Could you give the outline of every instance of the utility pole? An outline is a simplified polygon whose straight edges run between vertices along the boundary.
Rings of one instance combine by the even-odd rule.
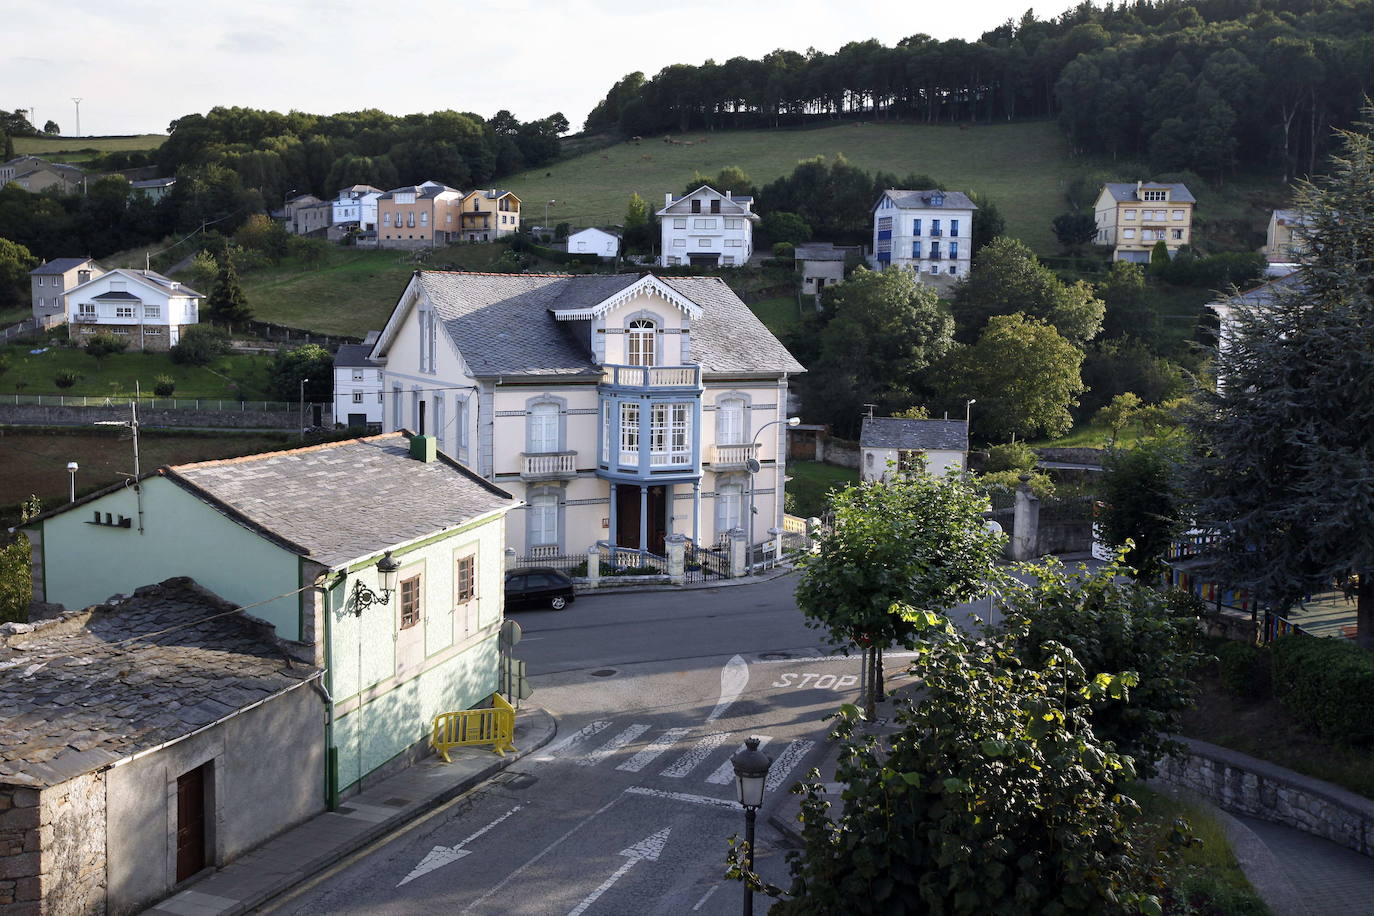
[[[76,111],[76,123],[75,136],[81,136],[79,116],[79,106],[84,97],[72,97],[72,101],[74,102]]]

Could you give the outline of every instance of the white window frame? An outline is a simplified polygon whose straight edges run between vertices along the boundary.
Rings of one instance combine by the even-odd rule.
[[[362,381],[364,378],[364,370],[360,368],[354,368],[351,373],[353,381]]]
[[[559,451],[559,421],[560,413],[558,404],[551,402],[541,402],[530,407],[529,418],[527,451],[531,453],[549,453]]]
[[[558,545],[558,510],[559,499],[556,493],[545,491],[529,498],[529,508],[527,512],[527,524],[529,528],[528,540],[531,547]]]
[[[748,410],[747,402],[741,397],[728,397],[717,402],[716,433],[716,445],[740,445],[747,444],[746,433]]]
[[[364,404],[364,392],[360,390],[354,390],[352,393],[352,403],[357,404]]]
[[[657,326],[651,319],[633,319],[626,330],[626,360],[629,365],[651,367],[656,365]]]
[[[640,432],[640,404],[633,402],[621,402],[620,407],[619,428],[620,464],[624,466],[638,466],[639,462]]]
[[[742,527],[744,488],[743,484],[734,480],[717,485],[716,500],[717,534],[721,537],[736,527]]]
[[[677,229],[687,229],[687,222],[686,218],[674,218],[672,228]]]

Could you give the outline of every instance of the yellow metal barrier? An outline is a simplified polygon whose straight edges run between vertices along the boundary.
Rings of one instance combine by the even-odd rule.
[[[499,693],[492,695],[492,708],[442,713],[434,718],[430,743],[436,753],[446,762],[450,762],[449,750],[454,747],[492,744],[495,751],[503,757],[507,750],[516,751],[513,741],[515,710]]]

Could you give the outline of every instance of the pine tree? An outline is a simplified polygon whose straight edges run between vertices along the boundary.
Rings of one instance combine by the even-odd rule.
[[[250,321],[252,317],[252,311],[242,290],[239,279],[231,254],[227,250],[218,258],[219,268],[214,288],[207,301],[207,308],[213,321],[230,323]]]
[[[1222,390],[1205,398],[1189,422],[1200,446],[1193,483],[1198,498],[1197,519],[1220,532],[1214,555],[1215,572],[1227,582],[1254,590],[1261,600],[1280,608],[1336,582],[1357,597],[1358,641],[1374,647],[1374,438],[1374,249],[1374,108],[1352,130],[1339,132],[1342,151],[1334,157],[1331,175],[1319,184],[1300,183],[1296,202],[1307,223],[1308,245],[1300,281],[1279,290],[1269,305],[1237,304],[1235,328],[1223,342],[1217,365]]]

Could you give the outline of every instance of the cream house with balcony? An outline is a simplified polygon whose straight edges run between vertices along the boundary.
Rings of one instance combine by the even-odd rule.
[[[665,194],[665,207],[657,212],[661,230],[660,266],[690,265],[715,267],[744,265],[752,255],[752,230],[759,217],[752,211],[753,197],[722,192],[704,185],[687,195],[675,198],[671,193]]]
[[[420,271],[411,278],[370,357],[384,370],[384,429],[423,431],[437,438],[439,449],[525,501],[510,517],[506,545],[528,559],[582,553],[598,543],[661,556],[667,536],[680,534],[700,545],[716,544],[733,529],[745,528],[752,543],[765,543],[782,523],[788,378],[804,370],[721,279],[701,277],[497,275]],[[751,489],[756,513],[749,519]],[[760,463],[750,475],[750,458]]]
[[[71,341],[81,344],[97,333],[110,333],[128,341],[131,350],[167,350],[177,344],[185,327],[198,323],[199,301],[205,297],[196,291],[153,271],[120,268],[91,278],[67,291],[64,296],[64,307]]]
[[[1191,225],[1196,200],[1183,183],[1137,182],[1110,182],[1103,185],[1094,207],[1097,230],[1095,244],[1113,247],[1113,259],[1148,264],[1153,249],[1159,241],[1164,241],[1171,257],[1183,246],[1192,244]]]
[[[471,242],[488,242],[518,231],[520,226],[521,200],[511,192],[497,189],[471,191],[462,199],[459,231],[461,240]]]

